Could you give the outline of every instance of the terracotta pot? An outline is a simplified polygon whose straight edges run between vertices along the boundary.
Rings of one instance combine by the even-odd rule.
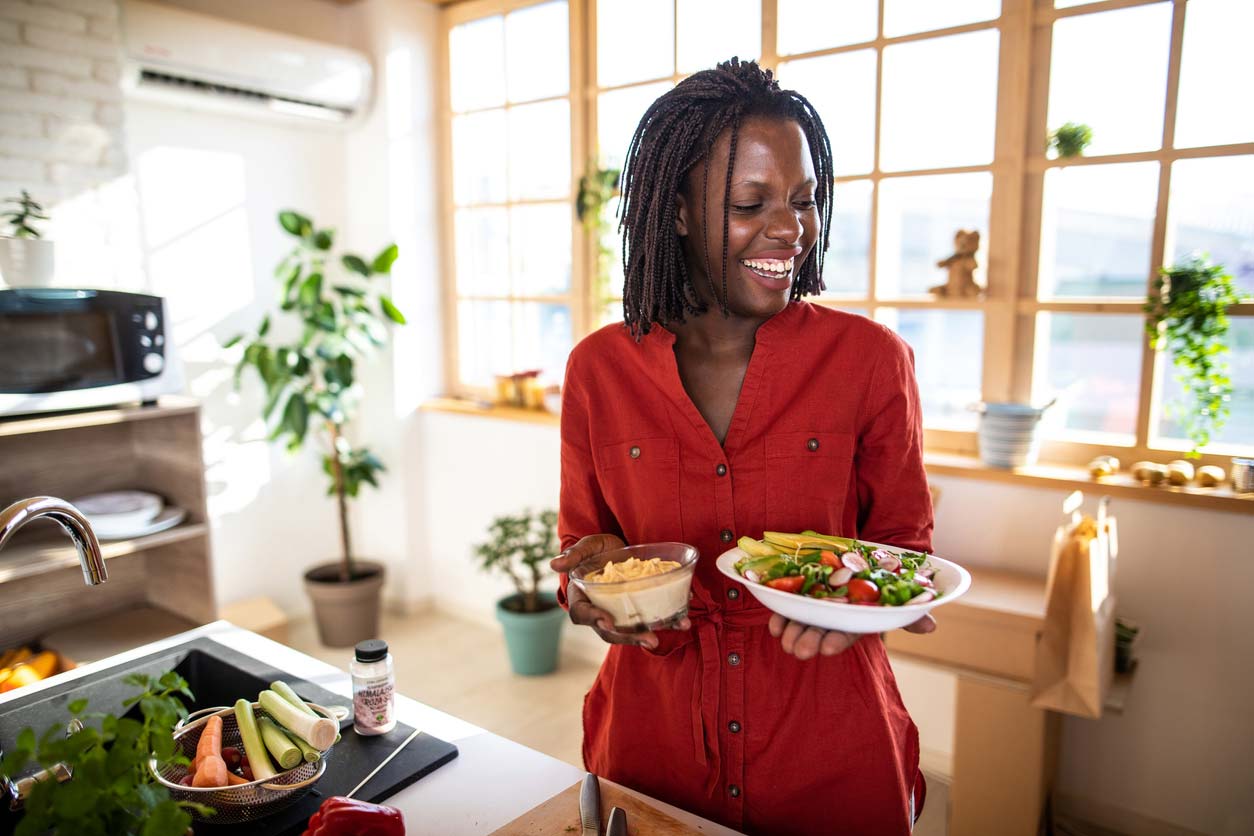
[[[354,561],[355,577],[347,582],[340,581],[339,562],[317,565],[304,574],[305,589],[312,602],[320,641],[326,647],[350,647],[363,640],[379,637],[379,621],[381,592],[385,574],[382,564],[358,560]]]

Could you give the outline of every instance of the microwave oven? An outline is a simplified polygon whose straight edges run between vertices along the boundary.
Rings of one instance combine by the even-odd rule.
[[[51,288],[0,289],[0,417],[58,411],[97,408],[135,402],[152,403],[161,395],[178,393],[183,389],[182,370],[173,349],[164,300],[158,296],[107,290]]]

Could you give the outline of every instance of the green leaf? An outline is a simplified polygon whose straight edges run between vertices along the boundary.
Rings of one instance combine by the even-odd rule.
[[[301,284],[299,291],[299,300],[301,305],[305,307],[312,307],[317,304],[321,299],[323,276],[320,272],[311,273]]]
[[[387,295],[380,295],[379,300],[381,308],[385,316],[395,323],[402,325],[406,324],[406,318]]]
[[[283,428],[293,436],[293,441],[297,446],[303,441],[307,431],[309,416],[309,407],[302,393],[295,393],[288,401],[283,418]]]
[[[270,316],[267,314],[263,319],[258,329],[258,337],[264,337],[269,332],[271,321]]]
[[[316,248],[323,251],[327,251],[332,247],[333,241],[333,230],[320,230],[313,236],[313,243]]]
[[[349,254],[342,257],[342,263],[345,268],[364,277],[370,277],[371,273],[371,268],[358,256]]]
[[[384,248],[375,258],[371,266],[373,273],[385,274],[390,273],[392,267],[398,256],[398,246],[394,243]]]
[[[191,816],[174,802],[167,799],[156,806],[146,820],[140,836],[183,836],[191,825]]]
[[[88,704],[88,700],[84,698],[79,698],[68,703],[67,708],[71,714],[77,715],[82,713],[86,708]]]
[[[362,298],[367,294],[363,290],[349,286],[343,285],[334,285],[334,291],[343,296],[358,298]]]
[[[221,346],[225,349],[231,348],[238,344],[243,340],[244,336],[243,334],[238,334],[228,340]]]
[[[282,227],[289,233],[295,236],[304,237],[312,230],[312,222],[306,217],[296,212],[288,210],[284,210],[279,213],[279,221]]]

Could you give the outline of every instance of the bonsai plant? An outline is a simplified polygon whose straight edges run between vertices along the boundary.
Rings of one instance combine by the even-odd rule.
[[[1091,143],[1093,136],[1092,128],[1085,124],[1068,122],[1049,134],[1046,145],[1047,150],[1054,149],[1057,153],[1059,158],[1065,158],[1082,156],[1084,149]]]
[[[18,197],[7,198],[4,202],[6,208],[0,214],[7,222],[9,227],[7,236],[0,239],[0,274],[7,284],[14,287],[46,285],[51,282],[55,268],[52,242],[43,239],[41,232],[35,222],[49,220],[42,206],[33,199],[27,191],[23,190]]]
[[[377,635],[378,609],[384,567],[355,559],[348,517],[348,499],[357,497],[365,483],[377,487],[384,465],[366,446],[352,444],[345,431],[360,403],[357,366],[387,341],[386,323],[405,324],[405,317],[372,280],[389,274],[399,252],[395,244],[386,245],[370,262],[351,252],[333,259],[334,230],[317,228],[309,218],[294,211],[283,211],[277,216],[283,229],[295,239],[293,250],[277,266],[280,315],[295,326],[296,338],[283,342],[270,336],[271,316],[265,316],[253,335],[240,335],[227,342],[227,348],[246,340],[243,355],[236,367],[236,387],[245,368],[254,368],[266,391],[263,415],[271,428],[270,439],[284,442],[291,453],[301,449],[311,438],[318,444],[330,495],[337,500],[341,552],[336,563],[315,566],[306,573],[306,589],[313,600],[320,636],[324,644],[340,648]],[[331,281],[331,269],[340,266],[343,276]]]
[[[543,576],[541,570],[557,552],[556,523],[558,514],[550,509],[536,513],[526,510],[517,515],[496,517],[488,528],[489,539],[474,549],[484,571],[503,573],[511,579],[516,591],[497,601],[496,614],[504,628],[512,669],[522,675],[546,674],[556,670],[561,629],[567,614],[558,604],[555,595],[538,590]]]
[[[1180,420],[1193,447],[1186,456],[1199,459],[1200,452],[1223,427],[1229,415],[1233,388],[1226,359],[1229,349],[1227,308],[1241,300],[1231,277],[1221,265],[1211,264],[1206,256],[1195,254],[1169,268],[1161,268],[1145,305],[1147,334],[1151,348],[1170,351],[1177,371],[1176,378],[1185,388],[1184,398],[1169,405]]]

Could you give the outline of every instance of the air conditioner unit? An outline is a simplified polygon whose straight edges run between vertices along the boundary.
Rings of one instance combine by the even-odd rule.
[[[372,71],[369,59],[355,50],[228,21],[152,2],[129,0],[123,5],[125,63],[122,83],[129,96],[187,106],[338,123],[345,123],[365,112],[370,99]]]

